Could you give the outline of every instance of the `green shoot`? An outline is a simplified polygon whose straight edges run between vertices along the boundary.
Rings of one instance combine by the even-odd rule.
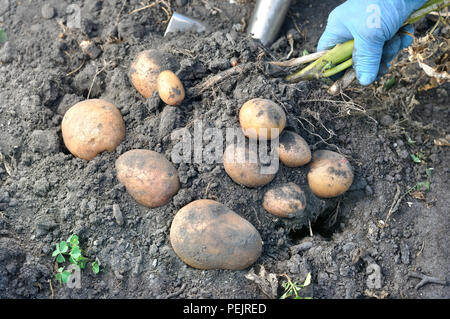
[[[427,176],[427,180],[425,181],[418,182],[412,187],[407,191],[407,194],[411,194],[411,192],[429,192],[431,189],[431,179],[433,168],[426,168],[425,173],[426,171]]]
[[[303,284],[299,284],[296,282],[292,282],[288,275],[285,274],[283,275],[286,279],[286,281],[282,283],[282,287],[284,288],[284,292],[280,299],[286,299],[290,298],[295,299],[313,299],[310,297],[301,297],[299,296],[299,292],[305,287],[309,286],[311,282],[311,273],[308,273],[306,278]]]
[[[409,145],[413,145],[417,142],[413,140],[412,141],[411,137],[408,136],[407,141],[407,142]]]
[[[58,272],[55,276],[58,281],[61,283],[59,284],[66,283],[67,283],[69,278],[71,274],[68,270],[64,270],[64,267],[60,267],[59,269],[58,267]]]
[[[7,40],[7,36],[4,30],[0,28],[0,43],[6,42]]]
[[[393,77],[391,78],[387,81],[386,82],[384,85],[384,90],[387,91],[391,89],[396,83],[396,79],[397,78]]]
[[[77,235],[74,234],[69,237],[67,241],[62,241],[58,244],[56,244],[56,248],[53,252],[51,256],[56,257],[56,262],[59,264],[66,262],[66,258],[64,256],[68,257],[70,263],[77,266],[81,269],[85,269],[87,264],[90,261],[88,257],[83,256],[83,252],[79,246],[79,239]],[[67,283],[67,281],[70,276],[70,272],[64,269],[64,267],[60,267],[55,277],[61,283]],[[91,266],[94,274],[98,274],[100,270],[98,261],[94,261]]]

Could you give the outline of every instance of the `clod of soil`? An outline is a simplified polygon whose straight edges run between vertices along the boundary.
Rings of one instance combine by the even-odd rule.
[[[306,205],[306,197],[303,191],[299,186],[291,182],[286,184],[275,187],[269,190],[264,196],[263,203],[263,207],[270,213],[276,216],[287,218],[293,218],[303,213],[305,209]]]
[[[167,160],[164,156],[156,152],[148,150],[136,149],[127,152],[121,155],[116,161],[116,165],[117,175],[120,182],[125,185],[127,191],[136,201],[145,206],[152,208],[161,206],[167,203],[178,191],[180,187],[179,177],[175,168],[172,163]]]
[[[306,141],[299,135],[291,131],[284,131],[280,136],[278,153],[281,161],[285,166],[290,167],[299,167],[305,165],[310,162],[311,158],[311,153],[310,148]]]
[[[307,176],[308,182],[311,189],[317,196],[324,198],[329,198],[339,196],[349,189],[353,181],[353,176],[354,178],[352,167],[346,158],[338,153],[326,150],[320,150],[313,153],[312,160],[310,164],[310,170]]]
[[[286,116],[284,111],[279,105],[272,101],[267,99],[255,98],[244,103],[239,112],[239,118],[242,129],[247,137],[253,139],[273,139],[279,136],[283,130],[286,124]],[[272,129],[277,129],[273,131]]]
[[[104,151],[113,152],[125,137],[125,125],[120,112],[115,105],[104,100],[98,99],[92,99],[80,102],[71,107],[64,115],[61,126],[63,140],[66,146],[71,153],[77,157],[87,160],[91,160]]]
[[[262,239],[254,226],[224,205],[216,201],[203,199],[195,201],[185,206],[178,211],[173,220],[170,232],[170,240],[175,253],[187,264],[195,268],[204,269],[224,269],[239,270],[247,268],[258,259],[262,251]]]
[[[259,161],[257,153],[247,145],[235,144],[229,144],[225,149],[223,157],[224,169],[234,182],[249,187],[257,187],[265,185],[271,182],[277,173],[265,173],[263,166]],[[256,159],[255,163],[250,159]]]
[[[179,78],[170,70],[167,70],[160,73],[157,80],[157,87],[159,95],[162,101],[169,105],[175,106],[181,104],[185,96],[184,88]]]
[[[134,61],[131,64],[129,76],[132,83],[141,95],[142,94],[145,98],[149,98],[158,87],[158,77],[161,71],[166,70],[171,70],[175,62],[174,57],[168,53],[155,50],[145,50],[137,54]]]

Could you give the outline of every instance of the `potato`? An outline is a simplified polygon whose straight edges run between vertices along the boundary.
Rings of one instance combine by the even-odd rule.
[[[329,198],[338,196],[344,193],[351,185],[353,181],[353,173],[351,165],[345,157],[335,152],[326,150],[320,150],[313,153],[312,160],[307,177],[309,185],[314,194],[322,198]]]
[[[78,103],[72,106],[64,115],[61,126],[63,140],[69,151],[75,156],[87,160],[92,160],[95,156],[101,152],[106,151],[113,152],[121,142],[125,135],[125,125],[120,112],[116,106],[104,100],[98,99],[90,99]]]
[[[249,138],[254,139],[265,139],[269,140],[278,137],[284,129],[286,122],[286,116],[282,108],[277,104],[270,100],[258,98],[255,98],[244,103],[240,110],[239,115],[240,124],[245,135]],[[278,129],[275,133],[271,132],[271,128]]]
[[[202,199],[190,203],[179,210],[173,220],[170,231],[170,242],[175,252],[186,264],[199,269],[219,269],[242,270],[253,264],[260,257],[262,250],[262,241],[260,235],[254,226],[224,205],[216,201]]]
[[[278,151],[280,160],[285,166],[290,167],[299,167],[304,165],[310,162],[311,158],[311,152],[309,147],[306,141],[299,135],[293,132],[289,131],[284,131],[281,135],[279,141],[279,147]]]
[[[134,61],[131,64],[129,76],[132,83],[140,94],[147,98],[151,97],[154,91],[157,90],[157,80],[159,75],[162,70],[169,70],[173,67],[174,59],[170,54],[155,50],[145,50],[137,54]]]
[[[243,145],[229,144],[225,149],[223,157],[224,169],[234,182],[249,187],[257,187],[265,185],[271,182],[277,173],[269,174],[262,172],[263,166],[258,159],[256,152],[248,147],[248,145]],[[257,159],[256,163],[251,163],[250,159],[255,158]]]
[[[139,149],[126,152],[117,159],[115,164],[119,181],[125,186],[128,193],[139,203],[144,206],[152,208],[161,206],[167,203],[179,190],[180,184],[177,171],[171,162],[162,155],[154,151]]]
[[[181,82],[177,76],[173,72],[169,70],[165,70],[159,74],[157,81],[157,87],[161,100],[167,104],[172,106],[181,104],[185,96],[184,88]]]
[[[290,183],[275,187],[266,192],[264,196],[263,203],[263,207],[270,213],[276,216],[287,218],[292,218],[297,216],[303,212],[306,206],[306,199],[305,195],[303,191],[299,186],[294,183],[290,182]]]

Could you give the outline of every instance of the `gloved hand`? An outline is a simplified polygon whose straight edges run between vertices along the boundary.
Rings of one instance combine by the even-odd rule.
[[[395,58],[400,50],[413,43],[413,27],[409,25],[403,28],[401,32],[397,33],[406,19],[416,10],[423,6],[427,0],[348,0],[330,13],[327,26],[319,41],[317,50],[320,51],[332,48],[337,44],[354,39],[353,63],[359,82],[363,85],[368,85],[386,73],[390,66],[390,62]]]

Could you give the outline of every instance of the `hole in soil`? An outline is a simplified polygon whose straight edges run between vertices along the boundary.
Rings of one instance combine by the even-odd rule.
[[[339,203],[337,203],[335,207],[327,210],[313,223],[312,222],[311,227],[313,234],[317,234],[323,237],[324,239],[331,240],[333,234],[339,231],[340,220],[339,211]],[[290,231],[289,236],[293,241],[297,242],[306,237],[310,237],[310,230],[308,226],[303,227],[303,228]]]

